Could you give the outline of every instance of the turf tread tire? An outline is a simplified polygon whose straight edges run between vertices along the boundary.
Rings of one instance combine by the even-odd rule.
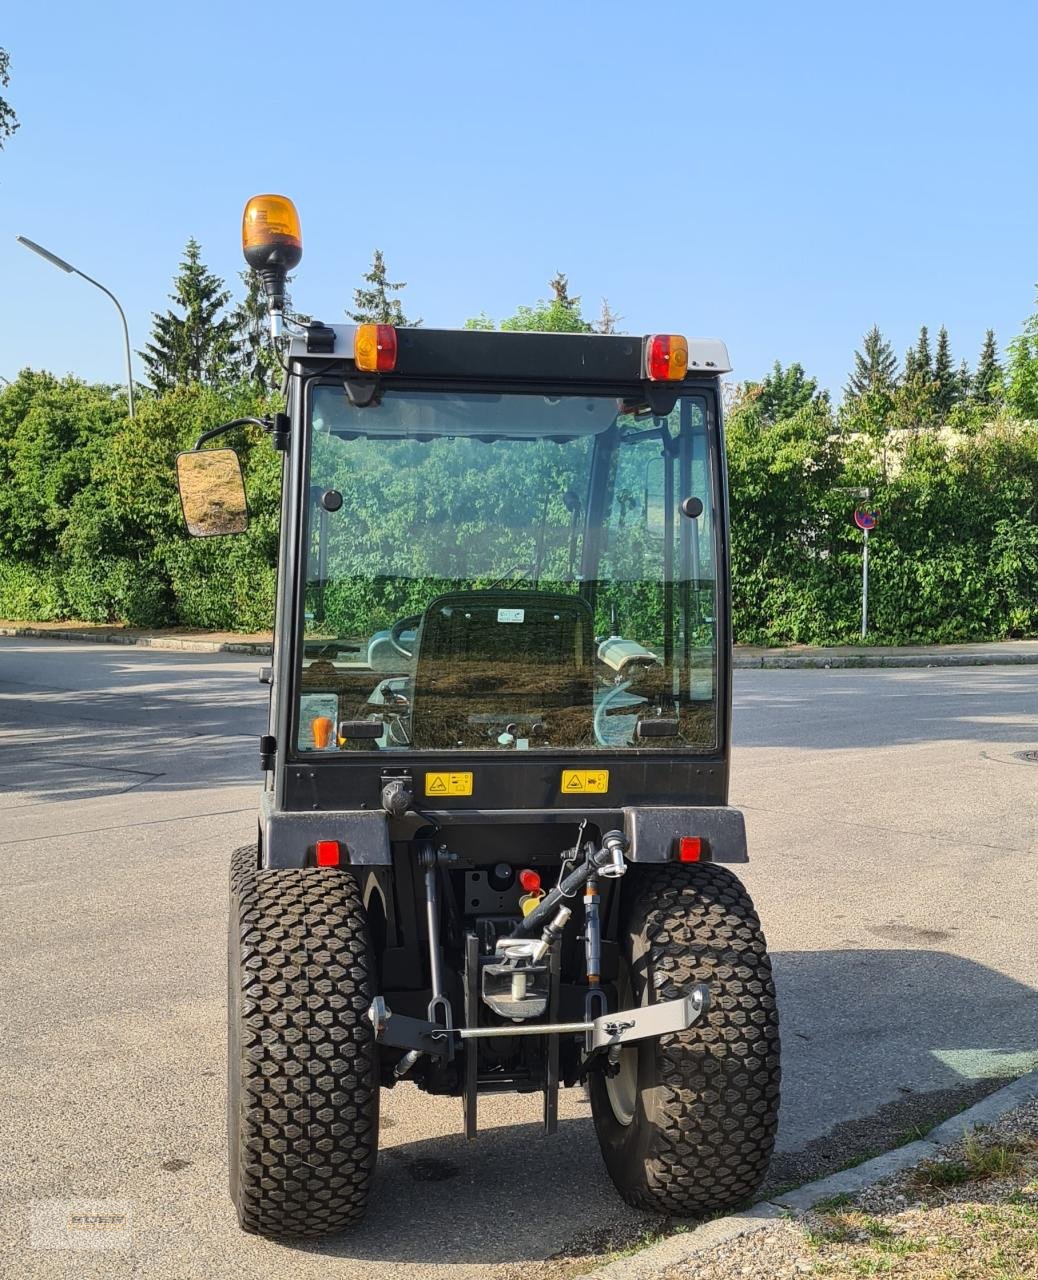
[[[778,1019],[770,962],[758,917],[741,882],[724,867],[708,865],[631,868],[621,917],[621,948],[629,959],[636,1004],[641,1002],[646,981],[652,983],[653,1002],[677,998],[698,982],[710,985],[711,1008],[689,1031],[644,1042],[639,1051],[638,1099],[632,1124],[624,1126],[616,1119],[601,1074],[591,1076],[591,1102],[599,1139],[610,1175],[624,1199],[635,1208],[670,1216],[692,1216],[727,1211],[747,1202],[762,1182],[772,1154],[777,1125],[780,1081]]]
[[[374,1031],[367,1015],[375,990],[375,968],[362,901],[354,877],[332,868],[259,870],[254,846],[232,854],[230,881],[228,1033],[228,1127],[231,1192],[243,1230],[271,1237],[319,1237],[353,1227],[363,1216],[377,1157],[379,1089]]]

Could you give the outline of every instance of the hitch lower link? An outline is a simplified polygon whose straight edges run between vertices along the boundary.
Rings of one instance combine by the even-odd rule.
[[[445,1057],[457,1048],[455,1041],[516,1036],[585,1034],[587,1052],[616,1047],[635,1041],[688,1030],[709,1007],[709,988],[700,983],[684,997],[638,1008],[605,1014],[588,1021],[557,1023],[527,1023],[465,1027],[448,1027],[420,1019],[392,1013],[382,997],[376,997],[368,1011],[377,1043]]]
[[[598,878],[616,880],[626,873],[627,838],[620,830],[605,833],[600,849],[584,843],[586,819],[580,826],[575,847],[564,857],[558,884],[515,927],[509,936],[498,939],[495,956],[482,962],[475,934],[466,935],[466,1026],[455,1027],[450,1003],[445,993],[439,938],[438,869],[457,860],[453,852],[429,839],[419,841],[418,864],[424,869],[431,991],[426,1020],[393,1013],[382,996],[375,997],[368,1011],[378,1043],[408,1051],[393,1070],[397,1078],[407,1074],[423,1054],[452,1059],[462,1041],[538,1035],[549,1038],[551,1089],[557,1091],[558,1036],[585,1035],[585,1057],[606,1049],[614,1067],[622,1044],[688,1030],[709,1007],[709,988],[700,984],[678,999],[610,1013],[600,984],[601,932],[598,904]],[[587,994],[583,1021],[558,1022],[559,946],[573,910],[566,903],[584,889]],[[481,1026],[477,1011],[481,1002],[506,1021]],[[469,1054],[466,1095],[476,1092],[475,1055]],[[534,1021],[547,1013],[547,1021]]]

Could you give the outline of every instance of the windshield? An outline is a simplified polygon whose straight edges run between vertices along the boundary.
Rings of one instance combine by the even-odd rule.
[[[340,384],[312,391],[307,534],[308,555],[297,746],[302,751],[710,749],[716,741],[715,525],[718,470],[702,397],[684,397],[666,418],[608,396],[385,391],[379,404],[356,408]]]

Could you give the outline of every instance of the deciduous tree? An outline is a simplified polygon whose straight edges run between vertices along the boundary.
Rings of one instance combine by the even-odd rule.
[[[1006,397],[1009,405],[1019,416],[1029,419],[1038,419],[1038,311],[1025,322],[1022,332],[1008,344],[1007,353],[1008,357],[1006,373]]]
[[[775,423],[792,417],[809,406],[828,406],[828,393],[818,391],[817,379],[808,377],[799,362],[795,362],[784,370],[777,359],[772,370],[763,381],[757,384],[748,384],[746,401],[750,404],[763,423]]]

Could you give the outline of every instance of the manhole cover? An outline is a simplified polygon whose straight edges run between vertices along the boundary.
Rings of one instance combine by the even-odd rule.
[[[1018,759],[1024,762],[1038,764],[1038,749],[1032,749],[1013,753],[1014,758]]]

